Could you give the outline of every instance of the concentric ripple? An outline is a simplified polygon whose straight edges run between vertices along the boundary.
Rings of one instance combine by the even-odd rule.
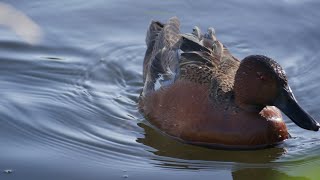
[[[19,140],[34,142],[35,141],[60,151],[70,151],[77,152],[81,155],[103,162],[109,162],[109,159],[130,162],[139,157],[143,156],[141,145],[135,142],[136,138],[142,134],[142,130],[137,125],[136,99],[139,93],[141,73],[132,70],[135,64],[138,64],[142,53],[138,54],[137,51],[142,52],[143,46],[132,46],[128,47],[124,46],[121,50],[106,52],[109,56],[94,57],[90,51],[83,54],[84,50],[74,50],[56,57],[53,52],[62,51],[51,47],[47,47],[48,51],[30,49],[32,56],[26,56],[15,54],[13,58],[3,55],[0,60],[1,76],[0,86],[2,91],[0,117],[5,117],[4,122],[24,135],[15,134],[18,137],[28,137]],[[126,62],[129,66],[122,66]],[[17,47],[23,46],[17,43]]]

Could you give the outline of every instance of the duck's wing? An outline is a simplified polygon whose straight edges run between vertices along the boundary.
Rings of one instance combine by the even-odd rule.
[[[191,81],[200,84],[206,85],[210,90],[211,95],[215,97],[219,97],[219,100],[230,98],[232,95],[235,75],[240,63],[240,61],[233,56],[231,54],[227,48],[215,37],[214,28],[209,28],[207,33],[202,36],[194,36],[187,34],[182,35],[180,47],[182,51],[179,66],[180,64],[180,73],[178,78],[181,79]]]
[[[209,28],[207,33],[204,35],[197,35],[200,33],[184,34],[182,36],[180,46],[180,50],[182,51],[179,66],[180,70],[179,79],[186,80],[210,86],[213,78],[215,77],[217,71],[222,60],[223,54],[223,46],[215,37],[213,28]],[[193,28],[199,31],[201,30],[198,28]]]

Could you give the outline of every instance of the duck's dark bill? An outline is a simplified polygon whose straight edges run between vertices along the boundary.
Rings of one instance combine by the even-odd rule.
[[[313,119],[310,115],[301,108],[295,99],[289,87],[287,88],[283,88],[279,96],[274,103],[274,105],[280,109],[283,112],[297,125],[302,128],[309,130],[318,131],[320,126],[318,122]]]

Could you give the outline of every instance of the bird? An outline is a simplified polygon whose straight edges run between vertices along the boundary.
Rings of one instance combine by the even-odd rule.
[[[276,61],[269,57],[262,55],[249,55],[240,61],[217,39],[215,30],[210,26],[204,35],[196,25],[190,33],[180,33],[180,20],[176,17],[172,17],[165,23],[158,21],[152,21],[147,31],[146,42],[147,47],[143,63],[143,87],[139,98],[138,107],[140,111],[148,121],[152,127],[173,138],[185,143],[215,148],[232,149],[255,149],[273,147],[291,137],[282,116],[281,111],[298,126],[307,130],[318,131],[320,126],[298,103],[289,85],[285,71]]]

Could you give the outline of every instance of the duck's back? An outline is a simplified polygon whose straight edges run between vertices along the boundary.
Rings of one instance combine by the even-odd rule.
[[[235,73],[239,66],[239,61],[231,55],[227,49],[218,41],[216,39],[215,35],[209,33],[202,35],[199,29],[190,34],[181,34],[179,27],[180,27],[179,19],[173,16],[166,24],[156,21],[152,21],[149,27],[146,38],[147,50],[145,55],[143,72],[144,88],[142,94],[143,96],[162,87],[170,85],[174,83],[178,80],[183,80],[205,85],[214,93],[220,91],[224,93],[228,91],[232,91]]]

